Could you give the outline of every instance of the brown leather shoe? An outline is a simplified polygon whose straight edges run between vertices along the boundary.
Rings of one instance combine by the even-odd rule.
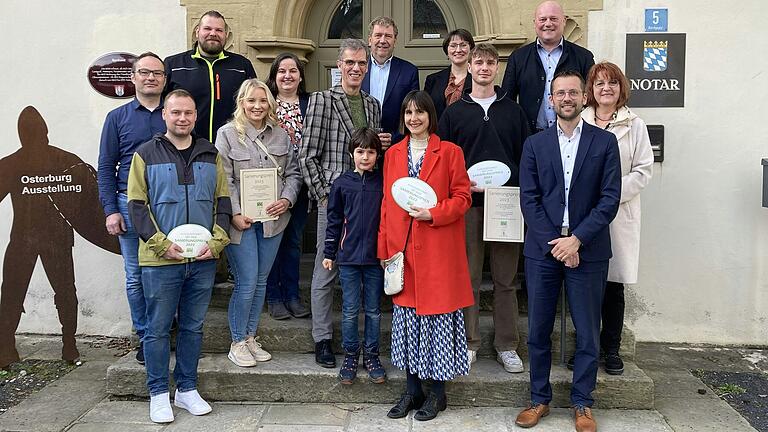
[[[575,428],[577,432],[596,432],[597,428],[595,420],[593,419],[591,410],[589,407],[579,406],[574,407],[575,424]]]
[[[527,408],[521,411],[518,415],[515,422],[516,425],[523,428],[529,428],[535,426],[541,418],[547,416],[550,411],[548,405],[542,404],[530,404]]]

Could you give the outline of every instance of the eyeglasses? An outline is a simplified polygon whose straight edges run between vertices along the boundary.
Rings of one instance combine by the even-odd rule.
[[[346,59],[341,62],[345,65],[345,66],[350,68],[355,66],[356,64],[359,68],[363,68],[367,67],[367,60],[355,61],[356,60]]]
[[[165,76],[165,71],[161,70],[137,69],[136,73],[143,78],[146,78],[153,74],[156,78],[161,78]]]
[[[612,88],[620,87],[619,86],[620,84],[618,80],[611,80],[607,81],[599,80],[594,82],[594,87],[597,88],[601,88],[606,86],[606,85]]]
[[[563,90],[560,90],[553,93],[553,97],[558,100],[560,100],[564,99],[566,95],[573,99],[577,98],[577,97],[581,96],[582,92],[578,90],[572,89],[567,91]]]
[[[448,48],[452,50],[461,49],[467,49],[469,48],[469,44],[467,43],[452,43],[448,45]]]

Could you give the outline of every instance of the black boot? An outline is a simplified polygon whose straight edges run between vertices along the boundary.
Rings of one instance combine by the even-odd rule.
[[[445,394],[439,396],[432,392],[430,392],[421,408],[414,414],[414,419],[420,421],[426,421],[434,419],[440,411],[444,411],[447,406],[447,398]]]
[[[331,339],[326,339],[320,341],[315,344],[315,359],[318,364],[323,367],[328,368],[336,368],[336,360],[331,348]]]
[[[605,357],[605,361],[604,365],[606,373],[610,375],[622,375],[624,371],[624,365],[618,351],[606,353]]]
[[[405,392],[395,406],[391,408],[387,414],[387,417],[394,419],[405,418],[412,409],[418,409],[422,407],[424,400],[423,395],[417,395],[415,396]]]

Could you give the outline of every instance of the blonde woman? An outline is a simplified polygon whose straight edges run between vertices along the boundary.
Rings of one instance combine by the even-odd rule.
[[[226,250],[235,283],[228,310],[228,317],[232,341],[228,358],[237,365],[243,367],[253,366],[260,361],[268,361],[272,357],[254,338],[256,334],[265,296],[267,279],[279,247],[283,232],[290,219],[289,209],[296,201],[302,180],[289,137],[278,124],[275,113],[276,103],[266,84],[256,79],[249,79],[241,85],[237,95],[233,120],[218,130],[216,146],[221,155],[228,183],[233,209],[232,225],[230,231],[231,243]],[[240,170],[253,168],[277,168],[279,176],[278,183],[278,200],[268,205],[265,210],[270,216],[279,217],[274,221],[256,222],[241,213],[240,188]]]

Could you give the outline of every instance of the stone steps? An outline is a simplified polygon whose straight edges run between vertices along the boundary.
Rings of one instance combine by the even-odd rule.
[[[376,385],[369,382],[365,371],[361,366],[356,383],[350,386],[342,386],[337,377],[338,369],[325,369],[316,365],[312,354],[278,353],[272,360],[250,368],[240,368],[231,363],[224,354],[208,354],[200,360],[198,388],[202,396],[211,400],[228,401],[341,403],[373,403],[392,404],[405,389],[405,374],[391,366],[388,358],[381,357],[389,377],[387,384]],[[447,384],[448,404],[459,406],[524,406],[530,398],[529,373],[512,374],[505,372],[494,359],[480,358],[473,366],[469,376],[459,378]],[[624,375],[612,376],[599,371],[597,389],[593,394],[598,408],[653,409],[653,381],[632,362],[626,362]],[[108,368],[107,375],[107,390],[112,396],[131,397],[147,397],[145,369],[134,360],[132,352]],[[569,398],[571,372],[560,366],[553,366],[551,377],[554,397],[552,407],[566,407],[570,405]]]
[[[300,319],[274,320],[266,311],[261,314],[258,336],[265,349],[271,352],[309,353],[314,351],[314,343],[311,333],[311,318]],[[228,352],[231,340],[226,310],[210,309],[206,317],[203,333],[203,352],[224,353]],[[482,312],[480,319],[482,340],[479,356],[495,357],[493,346],[493,324],[492,315]],[[382,313],[380,340],[380,350],[383,355],[390,352],[392,313]],[[635,339],[632,331],[624,327],[621,352],[623,359],[632,360],[635,354]],[[528,324],[526,316],[519,319],[520,343],[517,351],[523,358],[527,358],[527,345]],[[336,352],[342,353],[341,344],[340,313],[334,313],[334,332],[333,345]],[[566,353],[569,354],[575,351],[575,332],[569,318],[566,327]],[[553,358],[559,358],[560,346],[560,322],[558,317],[556,321],[552,337]],[[364,316],[361,314],[359,325],[361,341]]]
[[[233,284],[227,281],[214,285],[210,307],[216,309],[227,309],[232,291]],[[480,297],[480,311],[493,311],[493,286],[489,276],[481,282]],[[303,276],[299,288],[299,295],[305,305],[310,306],[310,294],[311,270],[308,276]],[[517,294],[519,312],[524,316],[527,312],[527,292],[524,287],[518,284]],[[333,291],[334,298],[333,303],[334,310],[341,311],[341,288],[338,281]],[[392,306],[391,298],[385,295],[382,298],[382,311],[392,311]],[[560,306],[559,302],[557,308],[559,314]]]

